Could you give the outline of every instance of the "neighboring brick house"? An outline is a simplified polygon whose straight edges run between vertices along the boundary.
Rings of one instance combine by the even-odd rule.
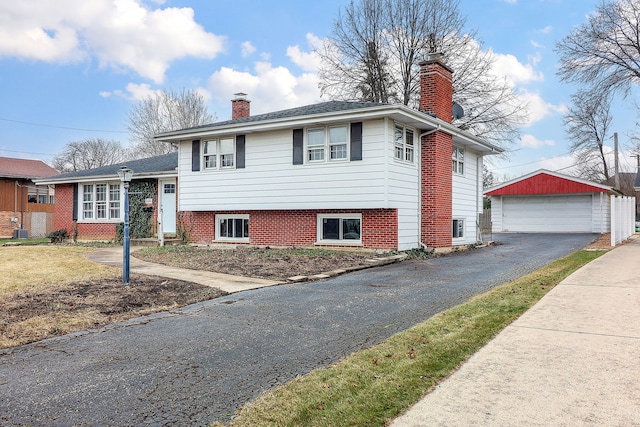
[[[0,238],[25,237],[43,237],[52,231],[54,190],[46,185],[35,185],[34,179],[58,175],[57,171],[40,160],[34,160],[0,157]]]
[[[114,240],[117,227],[124,220],[124,189],[117,173],[122,166],[126,166],[133,170],[134,175],[131,184],[131,191],[144,184],[148,192],[144,194],[131,194],[132,206],[141,206],[145,200],[139,200],[135,204],[135,198],[150,199],[148,205],[142,208],[152,212],[151,232],[157,235],[158,224],[166,235],[176,235],[176,204],[177,186],[176,182],[178,158],[177,152],[166,155],[137,160],[88,170],[66,173],[51,178],[37,181],[39,184],[55,185],[56,197],[54,220],[54,230],[64,229],[79,240]]]
[[[192,242],[287,246],[326,246],[405,250],[419,247],[442,248],[479,242],[477,218],[482,208],[482,157],[502,150],[452,125],[452,72],[436,54],[421,64],[421,98],[418,110],[397,104],[334,101],[252,116],[244,93],[232,101],[232,120],[157,135],[155,140],[175,143],[179,148],[178,180],[180,187],[178,206],[186,233]]]

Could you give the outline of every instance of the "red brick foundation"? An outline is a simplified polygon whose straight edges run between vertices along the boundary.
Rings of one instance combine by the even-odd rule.
[[[246,214],[250,215],[249,226],[250,244],[258,246],[314,246],[317,240],[317,214],[332,213],[362,213],[362,247],[370,249],[381,249],[392,250],[398,248],[398,218],[396,209],[367,209],[363,210],[298,210],[276,211],[238,211],[216,212],[184,212],[180,214],[181,227],[189,237],[191,242],[211,244],[215,238],[215,214]]]

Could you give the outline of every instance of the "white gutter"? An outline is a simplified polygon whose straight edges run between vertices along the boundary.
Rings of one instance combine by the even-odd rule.
[[[73,183],[107,181],[119,181],[119,176],[112,174],[107,175],[93,176],[84,176],[65,178],[33,180],[38,185],[49,185]],[[141,173],[139,174],[134,172],[134,180],[145,179],[150,179],[168,177],[177,177],[178,175],[176,171],[172,171],[148,173]]]

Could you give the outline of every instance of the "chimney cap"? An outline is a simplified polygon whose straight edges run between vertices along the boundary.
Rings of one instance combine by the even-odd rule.
[[[247,94],[242,92],[239,92],[234,94],[235,98],[231,101],[243,100],[247,100]]]
[[[444,59],[444,54],[440,52],[432,52],[427,54],[426,59],[418,63],[420,67],[423,67],[432,64],[438,64],[453,74],[453,70],[449,66],[445,64]]]

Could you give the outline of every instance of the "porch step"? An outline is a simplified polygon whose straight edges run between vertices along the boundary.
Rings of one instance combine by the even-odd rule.
[[[154,238],[143,238],[131,239],[130,243],[132,247],[133,246],[137,246],[150,247],[159,246],[158,238],[152,237]],[[166,237],[164,241],[165,246],[174,245],[180,245],[184,244],[183,240],[175,237],[171,238]]]

